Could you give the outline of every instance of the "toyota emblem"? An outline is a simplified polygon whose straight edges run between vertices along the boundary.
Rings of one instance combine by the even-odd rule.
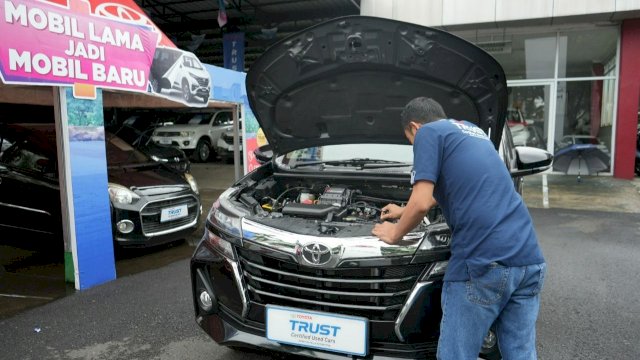
[[[318,243],[311,243],[306,245],[302,249],[302,256],[304,260],[313,265],[324,265],[330,261],[332,256],[330,248],[325,245]]]

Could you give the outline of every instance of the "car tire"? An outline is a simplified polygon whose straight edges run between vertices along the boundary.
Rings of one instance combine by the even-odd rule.
[[[184,80],[182,82],[182,86],[183,100],[186,102],[191,102],[192,98],[191,91],[190,93],[188,81]]]
[[[206,162],[211,158],[212,152],[211,146],[208,140],[204,139],[200,139],[197,144],[194,153],[194,159],[198,162]]]

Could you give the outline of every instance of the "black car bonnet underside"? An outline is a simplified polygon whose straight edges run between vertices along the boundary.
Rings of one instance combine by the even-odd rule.
[[[505,119],[507,100],[506,80],[501,66],[486,52],[470,43],[444,31],[382,18],[354,16],[331,20],[295,34],[273,45],[252,65],[246,80],[249,102],[268,140],[276,153],[281,154],[296,149],[322,145],[350,143],[407,143],[400,125],[400,113],[407,101],[419,96],[432,97],[441,104],[449,118],[468,120],[477,124],[488,133],[497,149]]]

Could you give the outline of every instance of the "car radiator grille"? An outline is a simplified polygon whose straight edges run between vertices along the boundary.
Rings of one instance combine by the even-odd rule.
[[[349,315],[363,316],[373,320],[395,320],[410,291],[426,265],[422,264],[399,266],[356,268],[318,269],[276,259],[238,248],[243,275],[252,301],[262,304],[272,304]]]
[[[158,132],[157,131],[156,136],[163,137],[177,137],[181,136],[181,133],[179,132]]]
[[[193,222],[198,215],[198,210],[199,204],[197,199],[193,196],[189,195],[189,196],[180,197],[166,200],[151,202],[144,207],[140,212],[142,227],[142,229],[145,235],[151,235],[159,232],[170,231],[171,229],[175,229]],[[188,216],[171,221],[164,222],[160,222],[161,213],[162,209],[181,205],[185,205],[186,203],[188,210]]]
[[[209,81],[207,80],[209,79],[203,78],[197,78],[198,85],[201,86],[205,87],[207,86]]]

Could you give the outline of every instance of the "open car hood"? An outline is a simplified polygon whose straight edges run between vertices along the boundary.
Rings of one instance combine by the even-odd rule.
[[[334,19],[309,28],[286,38],[270,47],[251,67],[246,79],[249,102],[268,140],[277,155],[297,149],[323,145],[351,143],[384,143],[407,144],[400,122],[400,113],[408,101],[419,96],[431,97],[442,105],[448,117],[474,122],[489,134],[497,149],[506,117],[507,91],[505,75],[499,63],[483,50],[468,42],[444,31],[388,19],[359,16],[350,16]]]

